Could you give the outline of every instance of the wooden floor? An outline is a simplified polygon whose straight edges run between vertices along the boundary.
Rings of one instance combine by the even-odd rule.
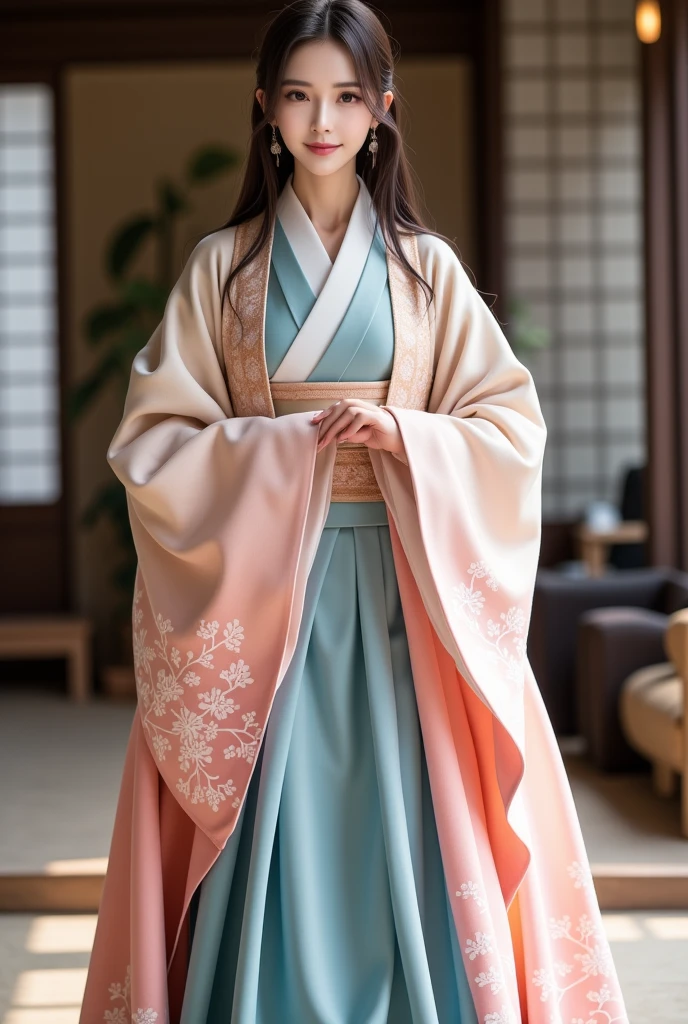
[[[0,911],[96,911],[105,870],[122,769],[134,706],[97,700],[85,705],[74,705],[64,698],[34,691],[28,693],[0,691],[0,772],[12,784],[4,785],[0,801]],[[562,747],[602,908],[611,910],[688,909],[688,841],[681,836],[679,826],[679,797],[660,801],[652,792],[649,774],[603,775],[590,767],[577,741],[565,740]],[[29,756],[27,738],[39,757]]]
[[[680,798],[678,793],[670,799],[659,799],[653,791],[650,773],[604,774],[594,769],[585,756],[584,748],[578,740],[565,740],[560,742],[590,860],[600,905],[606,909],[638,909],[647,908],[688,909],[688,840],[680,832]]]
[[[96,921],[95,915],[54,915],[0,914],[0,1024],[77,1024]],[[674,912],[603,915],[603,922],[619,977],[631,1024],[684,1024],[688,1018],[688,983],[685,966],[688,961],[688,915]]]
[[[0,768],[6,781],[0,802],[0,1024],[76,1024],[96,919],[95,915],[105,869],[121,774],[134,707],[97,701],[79,707],[51,694],[0,692]],[[658,802],[651,790],[649,775],[603,776],[590,768],[575,741],[562,744],[601,905],[607,909],[603,917],[633,1024],[684,1024],[688,1019],[688,842],[680,836],[678,799]],[[28,757],[27,738],[39,753],[38,760]]]

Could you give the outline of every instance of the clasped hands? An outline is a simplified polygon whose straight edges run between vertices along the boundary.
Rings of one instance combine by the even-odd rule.
[[[368,448],[380,449],[399,454],[404,452],[403,440],[396,419],[389,411],[368,401],[354,398],[340,400],[327,408],[313,414],[312,422],[319,424],[319,436],[317,453],[331,441],[339,442],[344,440],[354,443],[364,443]]]

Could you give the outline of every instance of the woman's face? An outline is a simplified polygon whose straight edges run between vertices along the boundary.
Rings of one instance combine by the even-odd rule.
[[[364,103],[352,59],[347,49],[339,43],[328,40],[307,42],[293,49],[285,69],[284,78],[280,86],[273,121],[279,129],[283,142],[297,161],[313,174],[327,175],[339,170],[356,156],[366,140],[369,130],[378,123]],[[391,91],[384,94],[387,109],[393,96]],[[255,91],[258,101],[263,104],[263,89]],[[330,148],[319,150],[312,144],[327,143]]]

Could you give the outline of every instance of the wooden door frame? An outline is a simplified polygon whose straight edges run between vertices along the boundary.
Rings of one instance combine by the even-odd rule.
[[[646,343],[647,503],[650,532],[649,547],[651,564],[672,565],[688,571],[688,286],[688,79],[688,0],[666,0],[662,5],[662,34],[656,43],[642,46],[644,173],[645,276]]]

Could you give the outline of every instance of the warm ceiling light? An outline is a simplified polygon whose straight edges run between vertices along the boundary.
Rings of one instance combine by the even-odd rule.
[[[660,6],[658,0],[638,0],[636,7],[635,20],[637,36],[642,43],[653,43],[658,40],[661,32],[661,15]]]

